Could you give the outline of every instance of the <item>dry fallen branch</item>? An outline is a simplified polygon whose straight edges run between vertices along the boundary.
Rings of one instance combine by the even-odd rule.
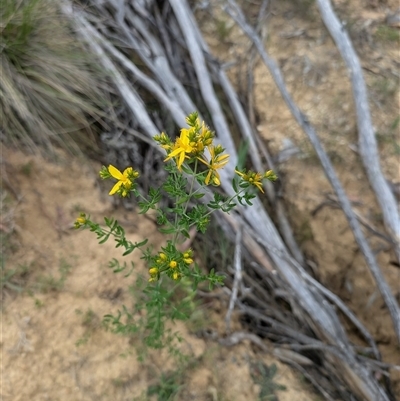
[[[241,256],[242,236],[242,230],[240,226],[236,234],[235,247],[234,264],[235,270],[234,279],[231,296],[227,313],[225,318],[226,324],[226,331],[230,333],[230,325],[231,317],[235,303],[237,299],[239,289],[239,285],[242,281],[242,260]]]

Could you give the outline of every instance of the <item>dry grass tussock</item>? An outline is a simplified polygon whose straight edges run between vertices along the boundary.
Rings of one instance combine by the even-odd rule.
[[[0,63],[1,67],[0,94],[0,126],[2,139],[10,143],[27,146],[32,151],[40,148],[51,149],[54,143],[72,151],[78,151],[77,143],[85,143],[90,136],[81,132],[90,132],[90,122],[99,118],[106,102],[103,92],[105,73],[99,69],[84,48],[59,10],[55,0],[1,0],[0,5]]]

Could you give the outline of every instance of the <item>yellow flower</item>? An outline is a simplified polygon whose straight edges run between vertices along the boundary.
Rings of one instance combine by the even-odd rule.
[[[87,220],[86,215],[83,213],[81,213],[79,217],[76,220],[74,224],[75,229],[76,228],[79,228],[86,224]]]
[[[262,186],[262,179],[264,178],[262,174],[261,173],[257,173],[250,170],[246,173],[245,172],[241,172],[235,169],[235,171],[238,175],[242,177],[243,180],[248,182],[252,185],[256,186],[263,194],[264,192]]]
[[[156,267],[153,267],[149,269],[149,274],[152,276],[157,275],[159,271],[160,270]]]
[[[175,271],[172,276],[172,277],[174,280],[178,280],[180,278],[180,274],[179,273]]]
[[[209,146],[211,145],[213,141],[214,135],[205,124],[203,121],[201,128],[200,136],[202,143],[203,141],[204,146]]]
[[[169,263],[170,268],[174,268],[173,269],[177,267],[177,262],[173,260]]]
[[[183,259],[184,263],[189,264],[193,263],[193,258],[192,260],[193,253],[194,252],[190,249],[183,253]]]
[[[219,145],[217,146],[207,146],[210,153],[211,159],[210,157],[210,162],[202,158],[198,157],[198,160],[205,164],[209,170],[205,180],[205,184],[208,185],[212,177],[214,185],[220,185],[220,178],[219,174],[217,170],[224,167],[228,162],[229,156],[228,154],[222,155],[220,154],[225,150]]]
[[[176,161],[178,169],[180,169],[185,159],[186,155],[192,153],[193,148],[190,144],[190,140],[189,135],[190,129],[181,129],[181,133],[179,138],[177,138],[172,151],[164,161],[167,161],[174,157]]]
[[[158,280],[160,276],[160,272],[158,268],[156,267],[151,267],[149,270],[150,277],[148,281],[151,282],[153,282]]]
[[[160,252],[158,255],[158,259],[157,257],[156,262],[158,264],[163,264],[167,259],[167,255],[166,257],[165,253]]]
[[[276,181],[278,178],[274,171],[273,170],[269,170],[265,172],[264,177],[265,178],[266,178],[271,181]]]
[[[122,174],[118,169],[111,165],[109,165],[108,170],[112,177],[118,180],[114,186],[109,193],[109,195],[113,195],[122,187],[121,195],[124,197],[128,195],[128,191],[132,186],[132,178],[136,176],[136,178],[139,174],[130,167],[126,168]]]

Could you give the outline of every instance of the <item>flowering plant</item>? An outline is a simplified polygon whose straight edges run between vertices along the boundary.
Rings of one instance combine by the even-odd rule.
[[[118,332],[134,332],[144,326],[147,346],[160,347],[164,345],[165,323],[166,319],[183,318],[176,308],[170,309],[171,292],[165,290],[168,286],[168,281],[189,283],[193,295],[199,283],[208,281],[210,289],[223,283],[223,277],[212,270],[208,273],[204,274],[195,261],[195,256],[192,249],[179,250],[179,245],[186,239],[190,238],[189,231],[194,226],[200,233],[205,233],[212,213],[218,210],[229,212],[237,205],[236,201],[243,205],[250,205],[256,190],[263,192],[262,183],[264,179],[274,181],[278,178],[272,170],[263,173],[235,169],[236,175],[232,182],[234,194],[229,197],[215,192],[212,200],[205,204],[197,202],[206,195],[205,187],[221,185],[221,178],[218,171],[227,165],[229,157],[222,145],[214,145],[214,133],[199,118],[196,112],[185,118],[189,128],[182,128],[175,142],[163,132],[153,138],[167,153],[165,169],[168,173],[165,183],[159,188],[151,188],[147,197],[138,192],[136,181],[140,173],[129,166],[122,172],[112,165],[102,167],[100,174],[101,179],[117,179],[109,194],[123,197],[134,196],[138,199],[139,213],[143,214],[151,210],[155,212],[160,231],[169,236],[165,246],[156,251],[146,246],[147,239],[140,242],[133,243],[126,238],[124,230],[116,220],[105,218],[105,227],[92,221],[84,212],[75,221],[75,228],[86,228],[95,233],[101,245],[113,236],[117,246],[125,249],[123,257],[138,249],[142,254],[141,258],[148,264],[148,282],[141,287],[147,298],[144,304],[136,305],[137,309],[145,308],[147,313],[144,321],[134,323],[133,314],[125,307],[116,316],[106,315],[105,320]],[[173,207],[163,208],[158,206],[164,191],[173,201]],[[128,264],[121,265],[115,258],[109,265],[116,273],[126,270]],[[121,319],[125,316],[125,324]]]

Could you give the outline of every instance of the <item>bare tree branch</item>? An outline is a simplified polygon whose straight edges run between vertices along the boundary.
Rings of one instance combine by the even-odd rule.
[[[230,333],[230,322],[232,313],[237,299],[238,293],[239,285],[242,281],[242,259],[241,255],[242,239],[242,229],[240,226],[236,234],[235,247],[234,262],[235,272],[234,279],[229,306],[225,319],[226,323],[226,331]]]

